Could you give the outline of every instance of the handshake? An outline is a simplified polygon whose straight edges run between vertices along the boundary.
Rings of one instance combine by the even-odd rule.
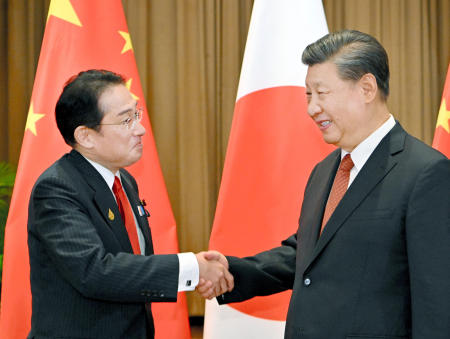
[[[200,252],[196,254],[196,256],[199,266],[199,283],[196,288],[196,291],[203,297],[207,299],[211,299],[220,295],[226,292],[230,292],[234,287],[234,279],[228,270],[228,262],[225,256],[219,252],[215,251],[208,251],[206,252]]]

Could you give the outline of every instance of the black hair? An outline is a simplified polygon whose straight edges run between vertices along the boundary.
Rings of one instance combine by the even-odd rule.
[[[74,131],[79,126],[85,126],[97,130],[104,113],[99,106],[99,99],[102,93],[108,88],[113,85],[125,84],[125,80],[123,76],[107,70],[88,70],[80,73],[70,78],[66,83],[56,105],[55,112],[56,121],[58,128],[66,143],[71,146],[75,145]]]
[[[358,80],[365,74],[370,73],[374,75],[383,100],[386,101],[389,94],[389,72],[388,57],[386,52],[382,45],[373,37],[365,33],[354,30],[344,30],[337,32],[328,34],[306,47],[302,55],[302,62],[307,65],[311,66],[329,61],[332,61],[337,67],[340,78],[344,80]]]

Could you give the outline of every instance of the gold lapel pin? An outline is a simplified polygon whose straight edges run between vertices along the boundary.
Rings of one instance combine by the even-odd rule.
[[[115,217],[114,214],[111,209],[109,209],[108,214],[109,219],[112,221],[113,221]]]

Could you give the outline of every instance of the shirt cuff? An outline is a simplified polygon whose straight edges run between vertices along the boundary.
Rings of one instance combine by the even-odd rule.
[[[179,261],[179,271],[178,288],[178,292],[189,291],[193,291],[199,282],[199,266],[195,254],[191,252],[186,253],[181,253],[177,254]]]

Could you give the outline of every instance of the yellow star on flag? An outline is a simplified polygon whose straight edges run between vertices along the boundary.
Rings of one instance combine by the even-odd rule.
[[[119,33],[125,41],[124,47],[123,48],[121,52],[121,54],[123,54],[129,50],[133,50],[130,34],[127,32],[122,31],[118,31]]]
[[[49,17],[52,15],[73,24],[81,27],[82,25],[70,1],[71,0],[53,0],[50,4],[47,20],[48,22]]]
[[[36,126],[36,122],[45,116],[45,114],[43,114],[35,113],[33,107],[33,103],[30,104],[30,108],[29,110],[26,124],[25,131],[28,130],[36,136],[37,136]]]
[[[132,94],[133,100],[134,98],[137,102],[139,99],[139,97],[132,93],[131,90],[132,78],[131,78],[125,83],[127,84],[125,84],[127,88],[130,92],[131,96]]]
[[[448,132],[446,133],[450,133],[450,128],[449,124],[450,116],[450,111],[446,109],[446,102],[445,97],[442,101],[438,116],[436,128],[439,126],[441,126]]]

